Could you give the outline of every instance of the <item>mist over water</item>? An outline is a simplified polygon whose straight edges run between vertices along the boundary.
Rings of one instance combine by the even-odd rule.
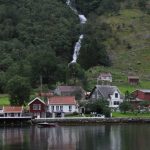
[[[74,47],[74,51],[73,56],[71,63],[76,63],[77,61],[77,59],[79,55],[80,47],[81,49],[82,40],[84,37],[84,36],[82,33],[79,37],[79,38]],[[67,0],[66,3],[75,14],[78,15],[80,22],[80,24],[85,24],[87,20],[85,16],[83,14],[79,14],[76,8],[72,6],[72,1],[71,0]]]

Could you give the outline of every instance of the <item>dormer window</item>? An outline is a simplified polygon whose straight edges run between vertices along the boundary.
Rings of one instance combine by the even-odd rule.
[[[115,93],[115,98],[118,98],[118,93]]]

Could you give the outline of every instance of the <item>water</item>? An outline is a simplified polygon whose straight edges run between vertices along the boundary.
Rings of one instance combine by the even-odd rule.
[[[82,33],[79,37],[79,38],[74,47],[73,59],[72,59],[71,63],[76,63],[77,59],[79,55],[80,47],[81,49],[81,43],[84,36]],[[67,0],[66,3],[75,14],[78,15],[79,19],[81,24],[85,24],[87,20],[85,16],[83,14],[79,14],[76,8],[72,6],[72,0]]]
[[[130,125],[111,125],[89,126],[71,126],[52,128],[39,128],[35,127],[25,128],[0,128],[0,150],[150,150],[150,141],[149,143],[150,135],[150,124],[140,125],[134,125],[128,124]]]

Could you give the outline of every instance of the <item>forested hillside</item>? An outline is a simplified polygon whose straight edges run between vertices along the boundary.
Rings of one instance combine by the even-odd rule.
[[[66,0],[0,0],[0,92],[7,92],[9,81],[15,80],[20,77],[24,78],[31,86],[33,88],[37,88],[40,84],[40,80],[42,77],[42,82],[50,87],[59,82],[73,84],[77,83],[81,84],[81,81],[86,86],[85,70],[90,70],[95,66],[105,66],[107,71],[115,70],[126,75],[130,73],[138,74],[145,79],[148,80],[150,76],[149,75],[150,69],[149,65],[150,57],[149,43],[150,35],[150,21],[149,17],[150,11],[150,0],[74,0],[73,3],[78,10],[86,16],[88,20],[85,26],[79,25],[79,19],[66,4]],[[68,67],[68,63],[72,60],[72,56],[75,43],[76,43],[81,32],[85,34],[82,44],[78,61],[78,64],[74,64]],[[92,80],[90,77],[88,80]]]
[[[65,82],[66,78],[66,69],[71,59],[72,55],[72,49],[78,37],[78,18],[74,14],[62,1],[58,0],[43,0],[45,1],[37,0],[1,0],[0,3],[0,90],[2,93],[5,89],[8,81],[16,75],[21,76],[27,78],[30,83],[34,87],[38,86],[40,80],[40,76],[42,76],[43,84],[53,84],[58,81]]]

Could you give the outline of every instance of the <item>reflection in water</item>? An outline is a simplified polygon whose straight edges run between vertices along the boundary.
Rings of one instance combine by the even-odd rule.
[[[121,126],[111,126],[110,139],[111,144],[110,142],[111,146],[111,150],[120,150],[121,146],[120,148],[121,141],[121,137],[120,132],[121,134],[120,130]]]
[[[150,129],[149,125],[102,125],[100,126],[78,126],[68,127],[46,128],[39,128],[35,127],[27,128],[0,128],[0,150],[149,150],[150,145],[149,138],[150,140],[150,135],[149,133]]]
[[[0,140],[1,138],[0,142],[1,140],[0,144],[5,145],[18,144],[23,143],[23,133],[21,129],[16,128],[12,129],[13,128],[5,128],[0,134]]]

